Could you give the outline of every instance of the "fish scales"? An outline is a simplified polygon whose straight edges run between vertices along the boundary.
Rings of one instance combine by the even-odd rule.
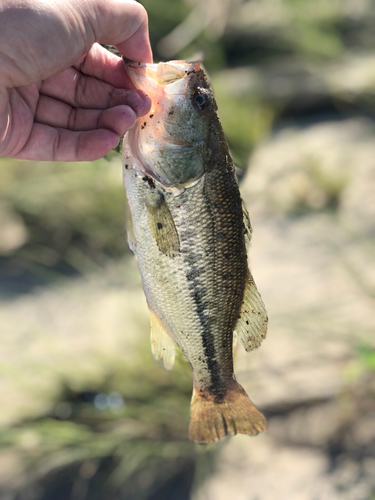
[[[146,121],[140,120],[124,141],[124,178],[132,223],[131,245],[137,256],[144,289],[152,319],[152,338],[154,354],[168,365],[173,363],[174,343],[178,344],[192,367],[194,388],[191,411],[190,438],[197,442],[214,442],[228,433],[255,434],[265,429],[265,419],[250,401],[242,387],[236,382],[233,370],[233,333],[237,326],[240,332],[239,339],[247,349],[253,344],[257,346],[265,335],[267,318],[247,265],[245,214],[235,177],[235,172],[216,112],[216,104],[210,94],[210,106],[214,111],[206,120],[203,149],[200,139],[183,142],[179,136],[171,116],[181,114],[180,105],[185,113],[183,125],[188,131],[191,122],[194,126],[199,113],[186,116],[186,104],[181,97],[183,93],[172,93],[166,98],[162,91],[169,85],[159,76],[153,75],[152,71],[160,73],[160,65],[142,65],[146,70],[151,69],[154,86],[144,89],[154,95],[152,112]],[[179,80],[186,80],[184,89],[187,93],[192,80],[198,75],[202,90],[193,89],[197,93],[210,90],[203,71],[195,65],[190,79],[188,70],[182,71],[178,61]],[[140,65],[127,67],[130,74],[141,89],[139,74],[134,76]],[[248,322],[256,326],[248,331],[238,324]],[[202,99],[195,98],[203,107]],[[143,84],[147,75],[143,72]],[[161,119],[152,122],[154,116]]]
[[[149,306],[158,316],[168,331],[175,332],[175,339],[194,368],[195,384],[197,388],[208,389],[214,394],[225,394],[227,383],[233,376],[232,348],[233,332],[242,302],[247,268],[247,261],[242,228],[242,211],[233,169],[223,165],[219,174],[217,169],[209,173],[195,186],[176,197],[171,195],[167,203],[179,232],[181,253],[172,260],[160,252],[156,244],[150,245],[152,237],[144,207],[148,197],[149,186],[142,176],[129,172],[126,182],[133,185],[126,190],[135,195],[129,199],[132,212],[135,235],[138,242],[137,257]],[[180,307],[176,307],[176,297],[178,293]]]

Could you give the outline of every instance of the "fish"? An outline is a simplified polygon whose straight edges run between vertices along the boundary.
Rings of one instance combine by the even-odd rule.
[[[244,389],[235,379],[233,363],[234,334],[247,351],[257,348],[266,336],[268,319],[265,307],[248,266],[247,253],[252,235],[250,219],[239,192],[234,166],[217,112],[217,104],[208,78],[200,62],[172,61],[155,64],[125,61],[125,67],[134,87],[143,90],[151,98],[152,106],[148,116],[138,118],[135,124],[127,133],[123,142],[123,174],[129,210],[128,236],[129,246],[136,255],[150,315],[152,351],[156,359],[162,360],[166,369],[172,369],[177,344],[192,367],[193,385],[189,438],[196,443],[213,443],[227,435],[245,434],[255,435],[266,430],[266,419],[250,400]]]

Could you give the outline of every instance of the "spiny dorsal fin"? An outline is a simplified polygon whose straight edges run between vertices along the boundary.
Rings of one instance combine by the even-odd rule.
[[[262,340],[266,337],[268,320],[264,304],[258,291],[251,274],[250,273],[246,284],[243,303],[241,309],[240,315],[235,328],[235,333],[246,351],[250,351],[260,346]]]
[[[245,239],[246,249],[248,252],[250,244],[252,235],[252,229],[249,215],[243,201],[242,202],[243,217],[244,229]]]
[[[173,258],[180,252],[180,243],[178,234],[171,214],[167,204],[166,203],[164,197],[161,197],[157,204],[146,203],[148,221],[151,231],[155,238],[158,247],[161,252],[167,256]]]
[[[165,330],[161,322],[154,312],[150,310],[151,314],[150,320],[151,324],[151,347],[154,357],[158,360],[162,360],[165,368],[169,370],[172,368],[174,362],[175,356],[175,348],[176,344],[171,338]]]

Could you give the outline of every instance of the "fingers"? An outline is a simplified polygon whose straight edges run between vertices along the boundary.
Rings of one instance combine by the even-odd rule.
[[[0,56],[1,84],[9,88],[31,84],[63,71],[77,61],[82,55],[87,53],[95,42],[117,45],[120,51],[128,58],[144,62],[151,62],[152,56],[148,32],[147,14],[143,6],[133,0],[87,0],[83,1],[71,0],[52,0],[35,2],[35,0],[3,0],[0,4]]]
[[[109,84],[92,77],[84,75],[74,68],[70,68],[61,73],[43,81],[40,91],[41,94],[63,101],[75,107],[102,109],[122,104],[130,106],[139,117],[147,113],[151,105],[151,100],[142,91],[136,90],[127,90],[116,88]]]
[[[101,158],[117,145],[120,139],[119,135],[107,129],[101,129],[89,131],[82,131],[78,132],[67,130],[54,128],[47,125],[35,123],[28,140],[23,149],[12,157],[16,158],[29,160],[46,161],[92,161]]]
[[[146,10],[134,0],[64,0],[51,0],[43,3],[43,10],[32,0],[21,0],[15,3],[10,0],[4,2],[5,9],[0,17],[0,64],[0,90],[17,94],[16,98],[6,103],[7,109],[1,106],[1,111],[4,118],[0,123],[0,131],[6,150],[16,154],[18,158],[67,161],[96,159],[104,155],[118,143],[120,137],[134,122],[135,116],[140,116],[148,112],[152,101],[140,91],[133,89],[120,60],[94,43],[98,42],[116,45],[122,54],[133,60],[151,62],[152,57],[148,33],[148,24]],[[41,96],[38,103],[38,90]]]
[[[95,43],[87,54],[81,57],[74,66],[78,71],[86,75],[94,77],[118,88],[133,88],[131,81],[125,69],[122,59],[100,45]]]
[[[35,122],[47,125],[54,127],[67,129],[75,131],[87,131],[102,128],[106,128],[116,133],[117,135],[122,136],[133,126],[136,119],[136,114],[128,105],[120,105],[103,110],[75,108],[63,102],[42,95],[39,100],[35,115]]]
[[[17,158],[39,160],[79,161],[96,159],[107,154],[109,150],[116,146],[120,139],[133,124],[136,118],[136,113],[128,106],[123,104],[102,110],[92,109],[75,108],[61,101],[41,95],[37,105],[24,98],[28,89],[31,93],[38,89],[24,87],[16,91],[12,91],[8,105],[8,111],[3,113],[6,119],[4,123],[0,122],[0,154]]]

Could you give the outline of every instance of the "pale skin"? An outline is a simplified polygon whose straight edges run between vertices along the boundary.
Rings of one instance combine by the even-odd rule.
[[[120,139],[134,123],[136,118],[148,113],[152,101],[141,91],[135,90],[127,77],[121,59],[103,48],[99,44],[115,45],[120,53],[130,59],[142,62],[153,62],[148,33],[148,24],[146,11],[140,4],[132,0],[0,0],[0,156],[39,161],[81,161],[98,159],[106,154],[119,143]]]

